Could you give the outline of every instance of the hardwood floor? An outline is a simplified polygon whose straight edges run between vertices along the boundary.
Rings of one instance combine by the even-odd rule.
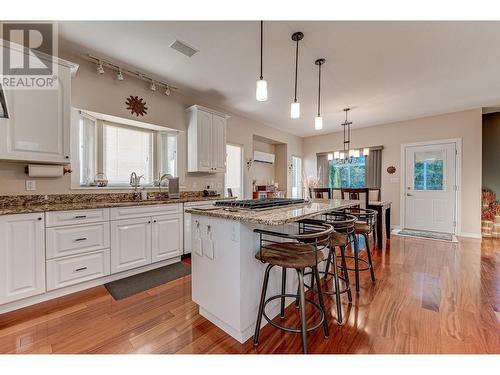
[[[346,324],[340,326],[335,323],[335,305],[332,298],[327,298],[327,309],[329,314],[330,338],[324,339],[321,329],[309,334],[309,350],[313,353],[500,353],[500,241],[461,239],[459,244],[422,240],[394,236],[385,250],[373,250],[377,282],[372,284],[366,271],[361,278],[361,294],[349,306],[346,295],[342,296]],[[259,346],[255,349],[249,339],[243,346],[198,314],[197,307],[191,300],[191,278],[188,276],[119,301],[115,301],[102,286],[0,316],[0,353],[302,353],[300,336],[279,331],[267,325],[263,328]],[[298,312],[292,305],[287,310],[286,324],[298,324]]]

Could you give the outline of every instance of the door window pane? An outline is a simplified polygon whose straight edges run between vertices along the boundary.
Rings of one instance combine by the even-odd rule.
[[[437,151],[415,152],[414,171],[414,190],[443,190],[444,172],[444,151],[442,150]]]

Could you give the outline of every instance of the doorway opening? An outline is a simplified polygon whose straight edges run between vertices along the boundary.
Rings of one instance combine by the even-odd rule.
[[[230,144],[226,144],[226,162],[225,185],[225,196],[231,196],[236,197],[240,199],[244,199],[243,176],[243,147],[240,145]]]

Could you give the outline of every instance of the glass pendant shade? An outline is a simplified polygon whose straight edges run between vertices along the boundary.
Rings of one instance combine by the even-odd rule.
[[[267,101],[268,97],[267,85],[267,81],[263,79],[260,79],[256,81],[256,100],[259,101]]]
[[[315,130],[321,130],[323,127],[323,120],[321,116],[317,116],[316,118],[315,116]]]
[[[340,159],[340,153],[339,151],[335,151],[334,154],[334,159]]]
[[[364,148],[363,151],[363,155],[365,156],[369,156],[370,149],[368,148]]]
[[[340,152],[339,155],[339,159],[345,159],[345,153],[344,152]]]
[[[333,159],[333,155],[334,154],[330,153],[327,155],[328,161],[334,160]]]
[[[358,158],[360,157],[360,150],[357,149],[353,151],[353,157]]]
[[[350,158],[354,157],[354,150],[350,149],[348,152],[348,155]]]
[[[291,104],[291,108],[290,115],[292,119],[296,119],[300,118],[300,103],[298,102],[294,102],[292,103]]]

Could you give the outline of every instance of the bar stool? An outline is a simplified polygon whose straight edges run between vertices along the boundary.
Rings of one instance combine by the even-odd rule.
[[[333,226],[334,230],[330,237],[330,241],[325,269],[317,272],[324,275],[324,280],[332,275],[334,288],[330,291],[325,290],[321,291],[323,295],[335,295],[337,312],[337,323],[342,326],[343,322],[341,300],[341,294],[347,293],[349,302],[352,303],[352,297],[345,252],[346,248],[349,243],[350,237],[354,232],[357,219],[355,216],[339,212],[325,213],[320,219],[315,219],[314,221],[320,220],[320,222],[329,224]],[[341,263],[337,268],[337,257],[336,250],[337,246],[340,250],[341,259]],[[310,288],[306,283],[306,287],[318,292],[314,287],[314,279],[312,279]],[[338,272],[338,267],[342,272],[342,277]],[[344,282],[344,286],[342,289],[340,281]],[[330,265],[333,265],[331,272]]]
[[[323,296],[319,287],[318,290],[319,305],[311,299],[305,297],[304,276],[304,269],[310,267],[319,286],[319,275],[317,267],[318,263],[324,260],[322,249],[328,245],[333,228],[330,224],[318,223],[320,224],[299,224],[298,233],[283,233],[257,229],[253,231],[260,234],[260,248],[254,257],[267,265],[265,272],[253,342],[254,346],[258,346],[261,323],[263,316],[271,326],[288,332],[301,333],[302,339],[303,352],[307,354],[307,333],[323,325],[325,338],[329,336],[328,323],[326,317]],[[284,318],[285,297],[291,297],[299,300],[301,328],[287,327],[271,320],[265,312],[265,306],[270,302],[277,299],[281,299],[281,309],[280,316]],[[276,266],[282,268],[282,283],[281,293],[266,299],[270,270]],[[298,295],[286,293],[286,272],[289,267],[295,269],[298,275]],[[310,304],[320,312],[320,321],[309,327],[307,326],[305,308],[306,302]],[[283,239],[290,240],[285,242],[278,242]]]
[[[353,256],[345,256],[345,258],[354,259],[354,268],[347,268],[347,270],[355,272],[356,292],[360,293],[360,272],[369,270],[371,275],[372,282],[376,282],[373,266],[370,247],[368,237],[374,230],[377,212],[371,209],[365,209],[357,207],[345,209],[336,212],[346,213],[354,216],[358,219],[355,224],[354,232],[350,235],[353,245]],[[359,257],[359,243],[358,236],[360,235],[364,236],[367,256],[367,260],[363,259]],[[360,268],[360,262],[367,266]]]

